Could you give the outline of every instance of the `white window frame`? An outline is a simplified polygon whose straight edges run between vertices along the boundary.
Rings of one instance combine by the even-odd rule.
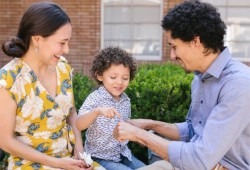
[[[157,55],[151,56],[153,55],[139,55],[133,54],[133,56],[136,60],[147,61],[161,61],[163,57],[162,58],[163,52],[162,54],[163,46],[162,48],[163,35],[163,31],[160,31],[159,48],[159,55],[155,56]],[[101,0],[101,40],[100,45],[103,50],[104,47],[104,0]],[[160,21],[162,20],[163,14],[163,0],[159,0],[161,1],[160,8]],[[159,24],[159,28],[162,29],[160,23]]]

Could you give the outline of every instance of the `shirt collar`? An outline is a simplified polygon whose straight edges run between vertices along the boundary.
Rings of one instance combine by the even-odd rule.
[[[205,80],[211,77],[219,78],[222,72],[226,66],[227,64],[230,60],[232,58],[228,48],[227,46],[221,53],[212,63],[204,74],[202,74],[196,71],[195,74],[198,75],[200,74],[202,80]]]
[[[107,98],[117,102],[121,102],[125,100],[129,99],[127,95],[123,92],[120,96],[120,100],[118,101],[111,95],[103,85],[101,85],[98,90],[99,91],[107,97]]]

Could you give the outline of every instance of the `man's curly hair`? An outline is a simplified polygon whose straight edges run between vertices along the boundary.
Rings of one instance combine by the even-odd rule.
[[[103,83],[97,79],[97,75],[103,75],[104,71],[111,67],[111,65],[118,65],[122,64],[124,66],[129,68],[130,72],[130,81],[133,80],[134,77],[136,72],[136,63],[133,58],[131,54],[122,49],[118,47],[106,47],[98,52],[94,59],[91,70],[91,74],[92,76],[99,85]]]
[[[185,42],[188,42],[193,40],[195,36],[199,36],[201,41],[206,49],[211,49],[213,53],[224,50],[224,36],[226,32],[226,27],[225,23],[221,20],[220,15],[216,8],[209,4],[197,1],[187,1],[178,5],[177,5],[172,9],[169,12],[162,20],[162,25],[163,29],[167,31],[171,31],[172,38],[178,38]]]

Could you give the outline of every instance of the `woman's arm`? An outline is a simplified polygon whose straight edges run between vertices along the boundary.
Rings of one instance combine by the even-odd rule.
[[[76,142],[74,149],[74,158],[76,159],[80,159],[79,156],[79,152],[82,152],[83,150],[83,144],[82,140],[81,131],[77,129],[76,124],[77,117],[77,113],[75,107],[73,107],[69,116],[67,119],[67,123],[71,126],[75,136]]]

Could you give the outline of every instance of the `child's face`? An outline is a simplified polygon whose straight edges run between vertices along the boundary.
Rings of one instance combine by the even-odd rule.
[[[123,63],[118,65],[111,65],[111,67],[104,71],[102,76],[97,76],[97,79],[102,82],[104,86],[115,99],[119,100],[121,94],[128,86],[130,79],[130,71],[128,67],[124,67]]]

